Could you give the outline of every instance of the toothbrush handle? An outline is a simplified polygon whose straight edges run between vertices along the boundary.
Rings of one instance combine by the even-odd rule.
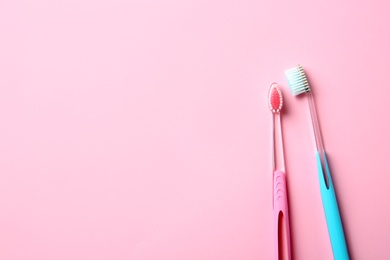
[[[333,184],[326,156],[324,150],[324,161],[326,174],[328,181],[328,189],[325,181],[323,172],[321,164],[321,160],[319,152],[317,151],[316,155],[318,172],[319,176],[320,188],[324,210],[328,229],[329,237],[330,237],[333,254],[335,260],[340,260],[349,259],[349,256],[345,238],[337,201]]]
[[[291,251],[290,234],[289,215],[288,206],[287,191],[287,187],[286,176],[284,172],[277,169],[274,173],[274,194],[273,198],[274,202],[274,219],[275,241],[275,245],[276,259],[282,259],[282,256],[279,255],[280,249],[280,245],[286,244],[285,247],[288,252],[284,252],[284,255],[287,256],[287,259],[291,259]],[[280,237],[281,232],[279,232],[279,221],[284,221],[280,224],[284,225],[285,237]],[[282,240],[285,243],[280,244]]]

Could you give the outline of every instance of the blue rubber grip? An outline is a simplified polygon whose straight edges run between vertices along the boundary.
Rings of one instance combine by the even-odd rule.
[[[344,233],[335,192],[326,156],[324,151],[324,159],[326,174],[328,181],[328,188],[327,186],[324,177],[322,169],[320,156],[317,150],[316,154],[318,173],[319,180],[320,184],[320,188],[324,210],[328,227],[328,231],[331,243],[333,254],[335,260],[340,260],[349,259],[349,256]]]

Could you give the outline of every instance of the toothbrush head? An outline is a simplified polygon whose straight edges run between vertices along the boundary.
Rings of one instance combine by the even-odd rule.
[[[310,89],[308,81],[305,73],[301,65],[297,65],[296,67],[289,69],[285,71],[285,74],[287,78],[288,84],[293,95],[298,95],[302,93],[309,92],[310,92]]]
[[[268,98],[268,102],[270,110],[274,113],[278,113],[280,112],[283,105],[283,102],[282,93],[277,83],[272,83],[270,87]]]

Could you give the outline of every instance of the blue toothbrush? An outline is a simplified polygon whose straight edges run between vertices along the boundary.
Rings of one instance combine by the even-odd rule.
[[[349,256],[338,205],[332,180],[321,135],[313,95],[310,89],[306,75],[301,65],[288,70],[285,72],[291,91],[293,95],[298,95],[302,93],[306,93],[308,99],[311,117],[316,143],[316,156],[320,188],[325,215],[334,258],[334,259],[339,260],[349,259]]]

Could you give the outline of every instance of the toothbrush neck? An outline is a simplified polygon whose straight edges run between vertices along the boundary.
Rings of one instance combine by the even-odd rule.
[[[310,112],[312,124],[313,129],[316,143],[316,147],[319,152],[322,153],[324,150],[324,146],[322,138],[321,131],[318,118],[315,104],[314,99],[312,92],[307,92],[308,101],[309,105]]]
[[[313,95],[311,92],[307,92],[307,94],[309,105],[311,117],[312,124],[315,137],[316,144],[316,148],[319,154],[321,165],[323,176],[325,182],[327,187],[329,187],[329,181],[326,172],[327,172],[326,167],[325,149],[323,144],[321,132],[315,104]]]

